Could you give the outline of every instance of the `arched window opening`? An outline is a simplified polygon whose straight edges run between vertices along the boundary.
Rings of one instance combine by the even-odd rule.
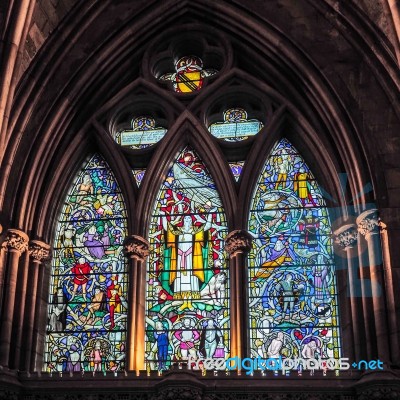
[[[263,169],[254,192],[249,218],[249,231],[254,238],[253,247],[249,255],[249,296],[250,340],[251,355],[269,358],[294,357],[323,359],[340,357],[339,323],[336,285],[330,220],[322,193],[314,177],[303,159],[297,151],[286,139],[281,139],[274,148]]]
[[[190,148],[185,148],[178,155],[159,191],[151,220],[149,233],[150,251],[147,270],[146,323],[146,361],[148,368],[162,370],[166,369],[175,361],[204,357],[225,358],[229,356],[229,274],[224,250],[224,239],[227,233],[226,219],[219,194],[209,172],[199,157]]]
[[[44,369],[50,372],[116,371],[124,369],[127,313],[127,277],[126,265],[122,251],[122,242],[127,233],[126,213],[122,196],[115,179],[107,163],[98,155],[94,155],[81,169],[68,193],[57,224],[51,273]]]

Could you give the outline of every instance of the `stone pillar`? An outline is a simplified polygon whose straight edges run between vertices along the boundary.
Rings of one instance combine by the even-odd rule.
[[[21,344],[23,332],[23,324],[25,309],[25,302],[28,283],[29,260],[29,252],[24,252],[18,274],[16,296],[12,340],[11,344],[10,365],[10,369],[19,369],[19,365],[21,349]]]
[[[250,251],[252,244],[252,237],[247,231],[241,230],[234,230],[228,234],[225,240],[225,249],[229,255],[230,285],[230,308],[231,344],[231,357],[240,357],[245,358],[248,354],[248,335],[249,324],[248,317],[248,298],[247,271],[245,270],[247,253]]]
[[[372,209],[364,212],[357,217],[358,231],[364,236],[367,243],[370,275],[371,277],[371,285],[373,312],[377,342],[377,355],[381,361],[388,363],[390,359],[389,351],[388,336],[387,317],[384,294],[384,284],[381,246],[378,213],[376,209]]]
[[[34,240],[30,242],[29,249],[30,260],[29,269],[29,282],[26,295],[25,303],[24,324],[23,322],[24,339],[21,345],[22,349],[21,350],[20,369],[27,371],[31,370],[31,360],[34,365],[34,356],[36,348],[35,344],[36,340],[34,333],[36,326],[36,332],[39,326],[40,298],[40,289],[41,284],[40,279],[40,270],[43,269],[42,262],[48,259],[49,255],[50,246],[43,242]]]
[[[4,286],[5,270],[6,264],[7,246],[0,245],[0,250],[0,316],[2,313],[2,308],[3,294]],[[1,225],[0,226],[0,234],[2,233],[3,229]]]
[[[400,346],[397,325],[396,302],[394,288],[399,286],[397,281],[397,284],[393,278],[391,259],[390,254],[388,233],[386,224],[380,221],[382,247],[383,259],[383,268],[385,283],[385,290],[387,303],[390,343],[390,353],[393,361],[397,364],[400,362]]]
[[[143,238],[139,236],[133,235],[126,238],[124,242],[124,254],[129,260],[129,290],[128,297],[129,301],[128,320],[127,353],[127,369],[132,370],[137,372],[145,369],[145,312],[146,278],[146,259],[149,254],[149,243]]]
[[[365,342],[364,322],[361,298],[361,282],[358,273],[359,262],[357,254],[357,247],[358,235],[357,226],[354,224],[346,224],[334,232],[336,238],[336,242],[346,253],[347,272],[348,280],[348,289],[347,294],[349,298],[351,313],[351,317],[350,326],[353,334],[354,352],[355,361],[366,357],[366,349],[363,350],[362,346]]]
[[[49,260],[50,250],[50,246],[43,242],[34,240],[36,241],[31,241],[29,248],[29,252],[33,262],[38,262],[39,266],[35,304],[35,310],[33,328],[32,343],[30,365],[30,371],[35,371],[41,367],[37,365],[38,350],[40,353],[43,349],[38,349],[39,329],[41,322],[42,308],[41,310],[42,302],[42,296],[44,285],[44,274],[46,266],[45,261]]]
[[[14,229],[9,229],[5,241],[2,246],[8,253],[6,264],[6,273],[4,289],[4,302],[0,319],[0,365],[7,367],[9,366],[9,359],[11,347],[12,328],[15,300],[19,260],[22,253],[27,249],[29,237],[24,232]]]

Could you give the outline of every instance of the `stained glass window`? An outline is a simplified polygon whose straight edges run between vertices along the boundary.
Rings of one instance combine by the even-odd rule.
[[[327,209],[320,189],[314,177],[298,152],[287,140],[283,139],[276,145],[264,167],[256,188],[251,206],[249,222],[249,232],[254,236],[253,247],[249,255],[249,303],[252,356],[278,358],[279,356],[292,358],[297,357],[321,359],[340,358],[339,328],[337,296],[331,234],[331,225]]]
[[[145,169],[135,169],[132,171],[136,182],[139,187],[144,177],[144,175],[146,171]]]
[[[125,130],[119,131],[114,134],[114,138],[117,143],[122,146],[134,149],[139,149],[148,147],[158,142],[163,138],[167,131],[166,128],[156,127],[156,122],[153,118],[146,116],[141,116],[133,119],[131,124],[132,128],[129,130]]]
[[[75,180],[66,198],[57,226],[52,264],[45,355],[45,370],[50,372],[77,371],[115,371],[124,369],[126,333],[127,305],[127,275],[125,262],[122,250],[122,243],[126,233],[126,214],[122,197],[114,177],[105,161],[96,154],[84,166]]]
[[[234,175],[235,181],[239,181],[240,176],[244,165],[244,161],[236,161],[238,162],[233,162],[229,163],[229,165],[233,175]]]
[[[224,120],[223,122],[217,122],[210,125],[209,129],[211,134],[216,137],[228,141],[239,141],[247,139],[250,136],[256,135],[260,131],[263,126],[261,122],[255,119],[247,120],[247,112],[241,108],[232,108],[225,111],[223,116]]]
[[[192,150],[185,148],[178,156],[168,173],[158,195],[156,205],[151,220],[149,237],[150,247],[147,275],[146,360],[148,368],[161,370],[166,369],[175,361],[206,357],[225,358],[229,355],[229,275],[224,246],[224,239],[227,233],[226,219],[219,196],[210,174],[202,162]]]
[[[162,81],[171,81],[174,91],[178,93],[188,93],[197,91],[201,89],[204,82],[204,78],[214,75],[219,71],[212,69],[203,69],[203,62],[199,57],[191,55],[193,56],[185,56],[181,58],[176,62],[175,67],[176,72],[167,73],[158,78]]]

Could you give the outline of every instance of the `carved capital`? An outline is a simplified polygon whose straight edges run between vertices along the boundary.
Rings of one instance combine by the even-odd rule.
[[[126,257],[131,258],[135,258],[133,257],[139,258],[142,262],[148,257],[149,253],[149,242],[143,238],[139,236],[135,235],[131,235],[124,240],[124,253]]]
[[[2,245],[2,248],[7,251],[8,250],[13,250],[22,253],[26,250],[27,250],[28,246],[29,239],[27,235],[23,232],[19,230],[15,229],[9,229],[6,236],[5,240]]]
[[[358,216],[356,220],[358,227],[358,231],[368,240],[371,235],[379,234],[379,224],[378,209],[372,209],[363,212]]]
[[[35,260],[39,262],[42,262],[48,260],[50,255],[50,246],[47,244],[43,242],[35,240],[32,240],[29,244],[29,255]]]
[[[225,249],[230,256],[234,256],[238,253],[245,253],[249,252],[252,246],[252,237],[247,231],[243,230],[234,230],[228,234],[225,240]]]
[[[341,227],[334,232],[335,238],[335,242],[341,246],[344,250],[350,249],[356,246],[357,244],[358,235],[357,226],[354,224],[346,224]]]

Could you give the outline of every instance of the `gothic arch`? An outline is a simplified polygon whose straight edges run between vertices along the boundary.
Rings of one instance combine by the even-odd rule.
[[[147,229],[149,216],[157,194],[157,190],[161,185],[171,164],[174,160],[178,149],[182,150],[185,145],[188,145],[197,152],[209,170],[214,180],[223,203],[229,227],[233,226],[234,211],[236,206],[236,194],[232,174],[224,160],[224,156],[218,146],[216,146],[209,132],[203,128],[199,126],[197,119],[187,111],[184,111],[167,134],[154,155],[149,165],[139,196],[138,203],[138,208],[142,211],[138,217],[138,226]],[[140,233],[145,237],[146,231]]]
[[[44,74],[49,78],[59,66],[68,63],[76,69],[78,61],[70,57],[70,61],[66,62],[68,47],[63,49],[61,54],[65,54],[65,58],[56,51],[57,38],[60,34],[67,35],[72,32],[72,19],[67,19],[56,33],[43,48],[42,52],[34,61],[27,76],[30,80],[29,85],[23,79],[16,101],[9,128],[15,132],[31,131],[30,132],[47,132],[45,136],[41,133],[41,143],[47,143],[47,138],[55,132],[50,127],[57,125],[64,127],[68,126],[67,120],[59,118],[67,115],[69,121],[78,117],[74,108],[90,98],[92,104],[100,104],[102,98],[117,81],[112,80],[100,85],[96,84],[95,76],[99,77],[98,82],[105,76],[123,76],[122,69],[130,66],[126,56],[139,48],[137,43],[127,51],[132,37],[133,28],[126,25],[125,30],[108,41],[106,47],[95,51],[100,61],[107,60],[99,69],[97,63],[78,68],[79,73],[74,79],[64,83],[55,81],[55,85],[60,84],[64,89],[57,103],[53,103],[53,116],[45,118],[41,110],[47,110],[46,104],[42,100],[34,100],[31,96],[29,108],[24,107],[23,98],[27,98],[29,93],[33,94],[34,87],[46,88],[42,81]],[[253,27],[254,22],[250,19],[245,18],[228,6],[224,6],[223,13],[217,25],[229,34],[239,21],[241,28],[238,32],[243,40],[253,40],[254,46],[264,49],[261,54],[266,55],[269,59],[273,53],[275,59],[291,65],[285,72],[299,70],[298,80],[306,85],[310,94],[320,93],[318,100],[326,98],[328,93],[334,97],[333,92],[326,83],[326,79],[293,45],[288,37],[284,37],[269,25],[264,25],[262,29],[244,29],[243,20],[248,22],[248,26]],[[355,137],[351,123],[338,100],[330,100],[323,109],[329,110],[330,132],[338,132],[337,144],[342,141],[348,143],[347,148],[342,154],[348,154],[359,147],[359,142],[350,138]],[[162,24],[147,24],[148,33],[140,36],[143,41],[148,35],[154,35],[154,30],[162,31],[163,24],[171,24],[184,14],[195,17],[197,10],[213,9],[215,13],[223,12],[221,8],[211,2],[197,3],[189,9],[184,1],[172,13],[165,13],[167,5],[156,8],[151,11],[149,19],[164,12]],[[103,3],[100,8],[83,6],[83,10],[77,7],[74,11],[87,19],[86,23],[82,23],[79,29],[74,31],[74,36],[83,35],[85,30],[89,32],[92,23],[107,5]],[[348,158],[347,162],[349,166],[348,171],[359,171],[354,173],[353,194],[362,191],[363,183],[368,181],[368,177],[362,175],[362,167],[357,167],[350,161],[361,157],[354,156]],[[273,44],[278,40],[285,42],[286,46],[279,46],[279,54]],[[34,98],[39,99],[39,95],[44,96],[43,88],[35,91]],[[29,115],[36,115],[36,122],[27,123]],[[19,134],[15,134],[12,139],[16,146],[19,142]],[[94,93],[90,91],[89,86],[96,86],[101,89]],[[47,121],[48,129],[39,124],[38,120]],[[6,173],[2,182],[7,185],[9,178]],[[45,153],[40,150],[35,154],[45,158]],[[9,183],[13,186],[16,182],[14,176]],[[87,88],[79,93],[74,88]],[[307,81],[303,81],[304,76],[313,77]],[[13,160],[15,150],[8,154]],[[43,69],[43,65],[51,65],[50,69]],[[38,104],[35,112],[32,108],[32,104]],[[118,63],[121,73],[114,68]],[[119,85],[128,83],[124,78]],[[344,125],[339,121],[349,121]],[[258,64],[265,64],[265,59]],[[381,180],[375,179],[378,185]],[[125,46],[119,46],[123,41]],[[316,114],[314,109],[310,114]],[[338,116],[332,120],[332,115]],[[341,133],[347,133],[344,138]],[[257,30],[257,37],[253,34]],[[229,29],[227,23],[229,17]],[[283,60],[282,55],[287,59]],[[140,21],[145,24],[145,20]]]

